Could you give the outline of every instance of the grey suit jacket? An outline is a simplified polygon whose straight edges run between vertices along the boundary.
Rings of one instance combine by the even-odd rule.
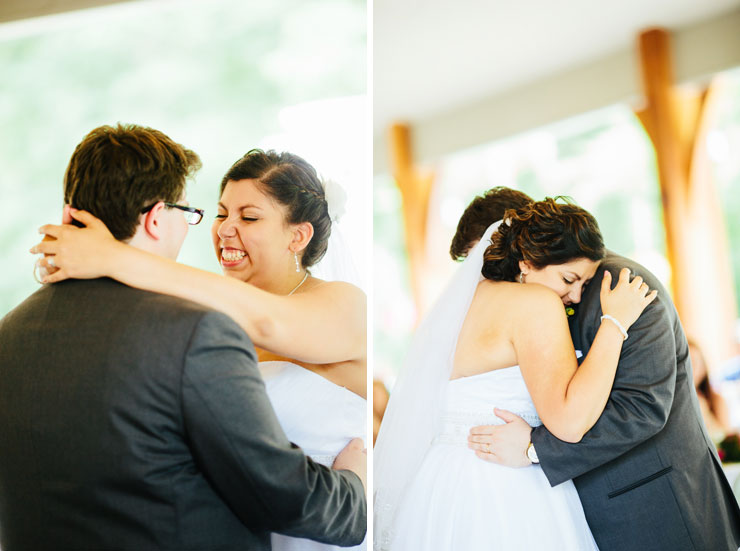
[[[609,254],[581,299],[573,332],[575,347],[587,354],[601,322],[600,284],[604,269],[610,269],[615,283],[622,267],[629,267],[634,274],[642,276],[651,289],[658,289],[658,297],[643,313],[629,331],[629,338],[624,344],[611,394],[603,415],[578,444],[563,443],[541,426],[533,431],[532,439],[543,469],[552,486],[573,478],[589,524],[600,550],[736,551],[740,545],[740,510],[724,475],[717,454],[704,426],[694,389],[686,339],[670,296],[654,276],[643,267],[625,258]]]
[[[0,322],[0,541],[3,551],[57,549],[164,549],[168,550],[269,549],[270,530],[342,545],[361,543],[366,527],[366,505],[361,480],[350,471],[334,471],[314,463],[286,439],[268,400],[250,340],[230,318],[190,302],[126,287],[112,280],[70,281],[41,288]]]

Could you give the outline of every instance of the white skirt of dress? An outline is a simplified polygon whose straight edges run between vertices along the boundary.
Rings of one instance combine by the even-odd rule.
[[[260,362],[260,369],[264,378],[268,395],[281,425],[290,441],[296,444],[316,462],[331,467],[337,455],[353,437],[359,437],[366,441],[367,401],[345,388],[339,386],[319,375],[293,363],[282,361]],[[350,548],[344,548],[311,540],[272,533],[271,540],[273,551],[337,551],[341,549],[365,551],[366,543]]]
[[[435,443],[429,449],[420,469],[404,495],[394,524],[393,551],[520,551],[548,550],[589,551],[598,549],[587,525],[578,495],[571,480],[552,488],[540,467],[535,465],[517,469],[505,467],[482,460],[471,450],[459,443]]]

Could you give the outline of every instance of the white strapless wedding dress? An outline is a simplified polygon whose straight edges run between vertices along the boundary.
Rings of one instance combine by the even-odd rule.
[[[367,401],[347,388],[336,385],[325,378],[298,365],[285,361],[259,362],[259,367],[266,385],[266,390],[279,421],[289,440],[301,447],[303,451],[315,461],[331,468],[337,454],[345,447],[352,438],[358,437],[366,441],[367,419]],[[272,551],[328,551],[346,549],[305,539],[272,534]],[[366,550],[364,542],[358,546],[348,549]]]
[[[538,465],[517,469],[505,467],[482,460],[467,445],[468,432],[472,426],[504,423],[492,413],[494,406],[518,414],[534,427],[541,424],[518,367],[514,366],[447,382],[446,404],[441,413],[441,427],[402,499],[394,522],[392,551],[510,551],[559,550],[576,551],[597,549],[586,521],[578,495],[571,480],[552,488]]]

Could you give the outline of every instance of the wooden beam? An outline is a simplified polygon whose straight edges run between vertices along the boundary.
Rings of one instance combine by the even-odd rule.
[[[733,334],[736,312],[727,239],[721,207],[711,174],[711,164],[706,151],[706,137],[712,126],[716,102],[721,86],[714,84],[698,89],[680,89],[675,84],[670,36],[664,29],[650,29],[639,35],[639,47],[646,106],[637,113],[654,146],[663,206],[667,255],[672,270],[671,285],[674,300],[685,330],[700,343],[711,366],[734,355]]]
[[[427,226],[429,202],[434,176],[432,172],[422,173],[414,164],[414,159],[410,127],[404,124],[393,124],[390,129],[389,141],[393,176],[401,194],[406,247],[409,259],[412,291],[418,314],[424,310],[424,282],[422,277],[425,261]]]

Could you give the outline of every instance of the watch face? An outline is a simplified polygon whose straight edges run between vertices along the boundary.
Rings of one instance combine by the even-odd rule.
[[[532,463],[539,463],[538,457],[534,447],[533,444],[530,443],[527,449],[527,456]]]

